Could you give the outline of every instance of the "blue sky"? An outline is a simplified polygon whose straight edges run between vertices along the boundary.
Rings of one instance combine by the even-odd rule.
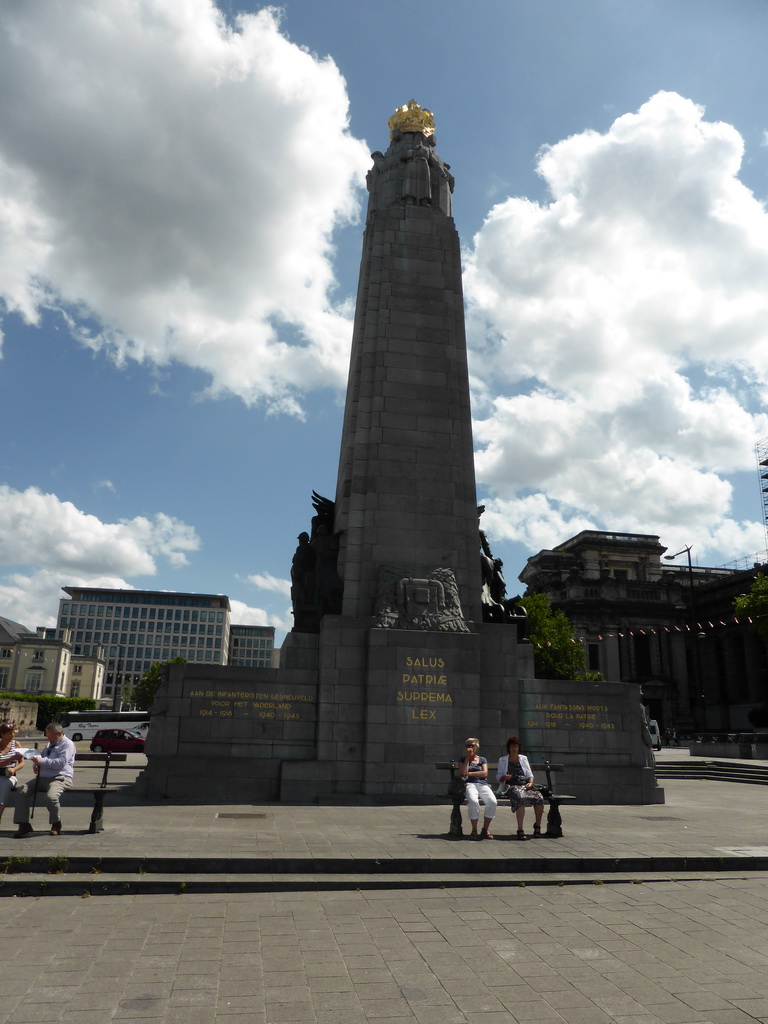
[[[289,1],[279,10],[230,0],[25,0],[0,0],[0,409],[0,613],[31,626],[53,622],[62,585],[81,584],[227,593],[238,620],[290,627],[287,579],[296,536],[309,523],[311,491],[334,492],[369,153],[387,146],[386,118],[412,96],[435,113],[438,150],[455,175],[454,213],[464,250],[479,496],[495,555],[502,556],[511,593],[527,556],[587,528],[658,533],[672,551],[690,543],[699,564],[719,564],[766,549],[752,445],[768,433],[768,214],[768,73],[764,56],[768,11],[763,1],[487,0]]]

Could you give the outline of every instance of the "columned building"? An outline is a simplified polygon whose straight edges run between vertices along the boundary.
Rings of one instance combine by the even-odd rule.
[[[766,646],[748,626],[733,619],[733,599],[748,589],[760,566],[741,572],[734,569],[690,566],[684,557],[673,564],[663,558],[667,550],[656,535],[584,531],[558,545],[531,557],[519,577],[530,593],[546,593],[553,607],[562,610],[573,623],[576,635],[585,647],[588,670],[601,672],[606,679],[640,683],[651,717],[658,719],[662,729],[695,730],[749,730],[748,711],[768,698]]]

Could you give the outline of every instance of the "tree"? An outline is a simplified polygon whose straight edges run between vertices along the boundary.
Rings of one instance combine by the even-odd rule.
[[[747,594],[737,597],[734,601],[734,608],[736,616],[752,619],[752,627],[763,640],[768,640],[768,575],[762,572],[755,577]]]
[[[140,710],[148,710],[155,699],[156,692],[163,680],[165,669],[169,666],[175,664],[186,663],[186,659],[178,657],[172,660],[164,662],[154,662],[148,670],[143,674],[142,679],[134,686],[131,698],[136,708]]]
[[[523,598],[519,603],[526,611],[528,618],[527,635],[534,648],[535,677],[554,679],[562,678],[583,681],[601,681],[604,677],[599,673],[586,671],[585,651],[581,643],[575,641],[573,624],[561,610],[551,610],[548,598],[543,594],[532,594]]]

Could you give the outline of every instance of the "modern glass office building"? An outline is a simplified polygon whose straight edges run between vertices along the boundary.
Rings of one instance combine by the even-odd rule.
[[[90,655],[103,647],[107,664],[104,697],[112,696],[115,677],[124,686],[138,681],[151,664],[183,657],[186,661],[226,665],[229,657],[230,605],[228,597],[223,595],[90,588],[64,587],[67,596],[60,601],[57,623],[57,636],[63,637],[65,629],[69,631],[75,654]]]

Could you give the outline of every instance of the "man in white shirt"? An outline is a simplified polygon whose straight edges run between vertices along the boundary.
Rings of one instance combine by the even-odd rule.
[[[72,786],[76,745],[64,735],[62,725],[52,722],[45,730],[48,743],[41,755],[32,758],[33,769],[37,777],[16,789],[14,821],[19,827],[13,838],[23,838],[33,831],[30,821],[30,803],[41,796],[49,809],[50,835],[58,836],[61,832],[60,807],[59,802],[61,794]]]

